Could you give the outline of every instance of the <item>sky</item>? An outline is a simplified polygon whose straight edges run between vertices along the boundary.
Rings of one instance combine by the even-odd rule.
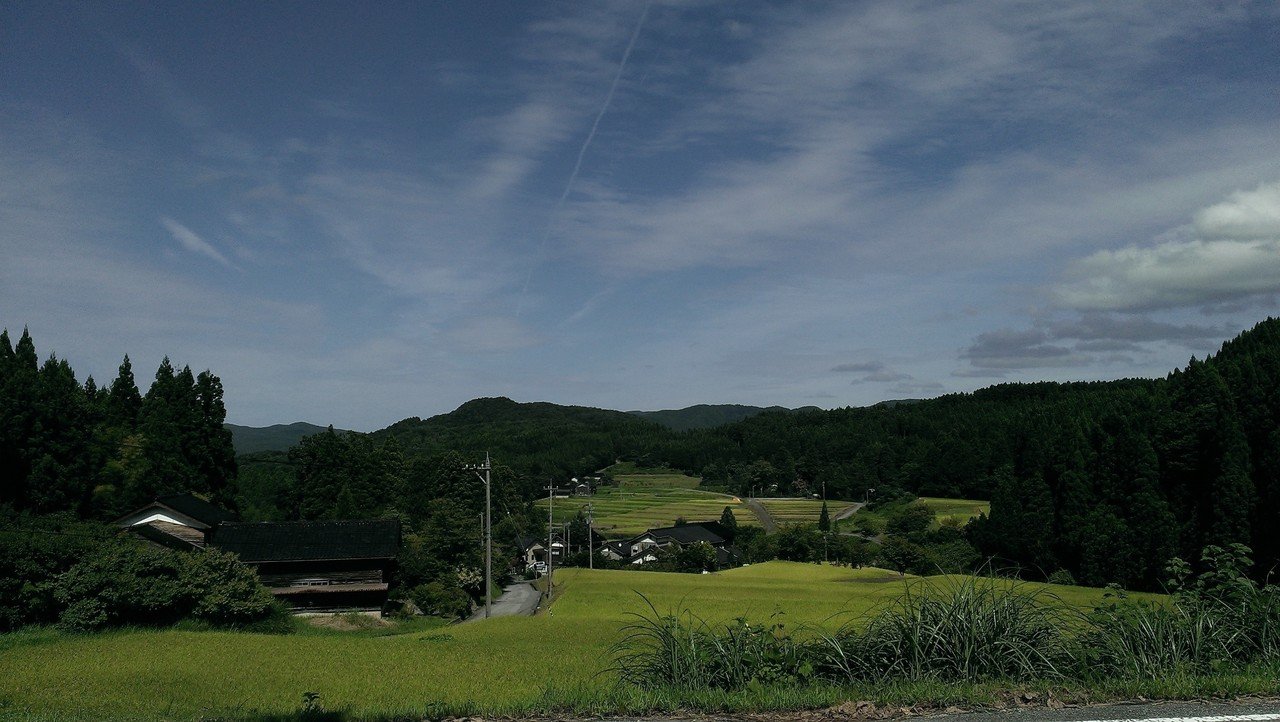
[[[1280,11],[1274,2],[704,2],[58,3],[22,0],[0,4],[0,323],[14,336],[29,327],[42,358],[52,353],[106,384],[127,352],[144,392],[162,356],[222,378],[230,422],[255,426],[303,420],[362,431],[445,412],[476,396],[650,411],[702,403],[840,407],[969,391],[1000,382],[1160,377],[1280,310]]]

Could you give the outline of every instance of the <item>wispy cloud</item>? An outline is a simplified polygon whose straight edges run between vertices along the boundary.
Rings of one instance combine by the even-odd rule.
[[[203,255],[230,269],[237,268],[224,255],[195,232],[173,219],[162,215],[160,222],[177,242],[186,250]]]

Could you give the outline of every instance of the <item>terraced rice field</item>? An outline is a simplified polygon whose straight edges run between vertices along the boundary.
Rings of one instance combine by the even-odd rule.
[[[779,498],[773,499],[759,498],[755,501],[760,502],[779,525],[801,523],[817,523],[821,514],[822,501],[817,499],[791,498]],[[827,500],[829,515],[833,518],[842,510],[854,504],[852,502],[833,500]]]
[[[922,497],[915,503],[921,503],[933,509],[939,524],[948,519],[955,520],[962,525],[982,514],[990,514],[990,501],[944,498]]]
[[[638,474],[617,477],[619,486],[599,488],[593,497],[573,497],[554,500],[554,517],[557,522],[569,521],[591,501],[596,530],[609,537],[625,537],[640,533],[650,528],[671,526],[680,518],[691,521],[717,521],[726,506],[732,508],[740,525],[758,524],[758,520],[739,498],[728,495],[697,490],[698,478],[675,474]],[[545,498],[537,502],[538,507],[545,511],[547,503]]]

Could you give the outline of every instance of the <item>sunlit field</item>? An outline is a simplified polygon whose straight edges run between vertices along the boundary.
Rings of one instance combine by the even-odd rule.
[[[988,501],[946,498],[922,497],[916,501],[934,510],[938,523],[949,519],[964,524],[982,514],[990,514],[990,502]]]
[[[609,651],[631,614],[647,610],[642,593],[661,611],[686,608],[711,622],[742,616],[757,622],[782,622],[791,630],[809,624],[830,629],[902,593],[905,583],[894,572],[781,562],[771,562],[709,575],[569,569],[557,573],[560,594],[550,610],[531,618],[504,618],[390,636],[335,633],[279,636],[226,632],[143,630],[77,636],[43,630],[0,636],[0,716],[81,719],[184,719],[298,711],[305,692],[317,692],[326,708],[347,710],[361,715],[416,713],[446,705],[453,709],[470,704],[489,714],[528,712],[613,690]],[[1101,599],[1101,590],[1055,587],[1066,602],[1084,605]]]
[[[679,518],[688,521],[718,521],[726,506],[732,508],[739,525],[759,524],[757,519],[738,497],[696,489],[700,483],[698,478],[672,472],[616,475],[618,485],[600,487],[593,496],[560,498],[554,501],[554,517],[557,522],[569,521],[590,502],[596,529],[608,537],[625,537],[640,533],[650,528],[672,526]],[[536,505],[545,512],[548,501],[543,497]]]

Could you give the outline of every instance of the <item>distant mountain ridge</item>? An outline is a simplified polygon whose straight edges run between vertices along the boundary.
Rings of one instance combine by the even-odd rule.
[[[288,424],[279,424],[263,427],[251,427],[227,423],[223,426],[232,433],[233,445],[237,455],[269,451],[285,451],[299,443],[303,437],[326,431],[328,427],[304,422],[296,422]],[[339,433],[350,433],[345,430],[335,429]]]
[[[780,406],[762,407],[734,404],[723,404],[717,405],[699,404],[676,410],[638,411],[625,412],[656,423],[676,431],[711,428],[737,422],[767,412],[788,412],[814,409],[817,407],[804,407],[800,409],[792,409]]]

